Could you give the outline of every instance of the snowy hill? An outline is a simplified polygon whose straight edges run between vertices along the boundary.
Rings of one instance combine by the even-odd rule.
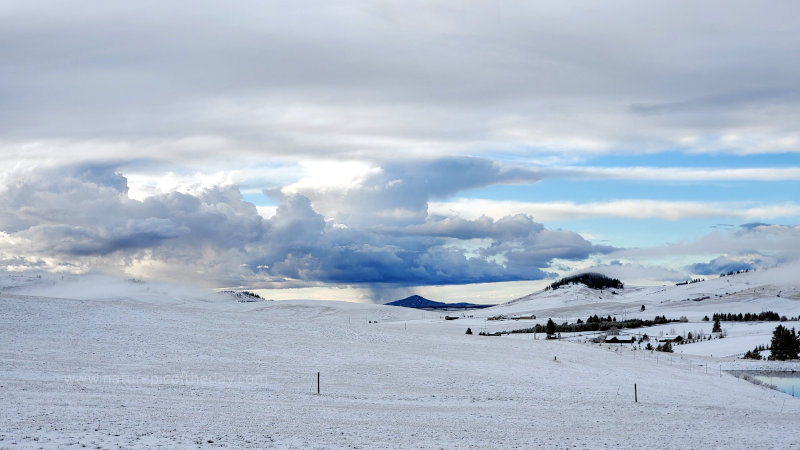
[[[650,317],[654,315],[667,313],[685,315],[699,319],[707,314],[721,311],[732,312],[757,312],[770,309],[789,316],[800,316],[800,281],[796,281],[797,266],[788,266],[782,268],[737,274],[690,284],[647,287],[626,287],[622,289],[591,289],[583,285],[567,285],[555,290],[542,290],[488,310],[487,314],[507,313],[511,314],[532,313],[540,316],[583,317],[586,313],[609,314]],[[645,311],[641,312],[641,305],[645,305]]]
[[[615,295],[571,288],[552,293],[540,293],[454,321],[444,321],[438,312],[344,302],[290,301],[239,302],[233,297],[186,287],[80,277],[67,280],[3,280],[0,303],[0,447],[119,447],[130,448],[223,446],[237,448],[519,448],[550,447],[693,448],[704,447],[793,448],[800,440],[796,417],[800,412],[800,399],[736,379],[723,370],[745,366],[748,362],[731,358],[701,356],[655,354],[602,345],[535,339],[530,335],[487,337],[464,334],[466,328],[522,326],[523,321],[488,321],[485,317],[503,311],[565,310],[584,315],[599,308],[637,311],[644,302],[648,316],[665,311],[670,316],[701,308],[730,310],[766,307],[789,313],[798,291],[791,286],[768,282],[762,273],[681,287],[627,288]],[[797,363],[753,362],[759,367],[799,368]],[[744,340],[749,326],[758,334],[773,324],[741,324]],[[711,303],[683,299],[710,294]],[[695,345],[725,345],[732,337]],[[319,372],[321,393],[316,395]]]

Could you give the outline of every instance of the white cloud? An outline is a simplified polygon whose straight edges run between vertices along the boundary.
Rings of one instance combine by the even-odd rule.
[[[307,160],[300,163],[303,170],[303,177],[293,183],[284,186],[281,190],[285,195],[294,195],[302,193],[316,192],[333,190],[337,192],[346,191],[359,188],[370,175],[378,175],[382,169],[360,161]]]
[[[215,173],[198,173],[182,175],[170,172],[156,179],[140,175],[127,176],[129,188],[128,196],[132,199],[141,201],[149,197],[176,192],[197,196],[208,190],[220,187],[227,188],[234,186],[238,187],[243,182],[245,177],[241,171],[224,172],[220,171]]]
[[[671,167],[611,167],[607,168],[595,167],[570,167],[562,169],[552,169],[553,175],[577,178],[609,179],[630,180],[667,181],[690,181],[694,182],[713,181],[800,181],[800,168],[795,167],[771,168],[751,168],[729,169],[701,168]]]
[[[581,203],[569,202],[524,202],[497,200],[459,198],[454,200],[429,202],[429,210],[432,214],[451,215],[474,219],[482,215],[497,218],[517,213],[524,213],[544,222],[560,220],[572,220],[592,218],[660,219],[675,220],[698,218],[738,218],[746,220],[766,220],[800,215],[800,205],[792,203],[756,206],[752,203],[742,202],[710,202],[668,201],[636,199]]]
[[[800,226],[773,225],[756,223],[757,224],[746,224],[734,229],[714,232],[693,240],[646,248],[635,248],[621,249],[609,254],[609,258],[627,258],[638,261],[668,261],[671,257],[687,261],[703,258],[707,261],[711,260],[706,268],[713,268],[712,273],[732,260],[765,267],[797,261],[800,254]],[[714,258],[725,257],[725,261]]]
[[[0,130],[6,138],[30,147],[46,139],[88,143],[103,139],[121,144],[92,154],[114,160],[132,154],[123,148],[136,141],[187,149],[186,159],[215,160],[221,146],[227,155],[314,156],[379,159],[394,151],[409,155],[487,155],[494,151],[537,153],[601,153],[623,149],[650,151],[689,147],[690,151],[756,153],[775,151],[797,152],[800,139],[795,126],[800,115],[796,85],[800,66],[791,56],[800,42],[794,18],[799,12],[796,2],[774,1],[768,9],[744,0],[718,5],[686,1],[641,4],[625,1],[609,1],[601,8],[585,1],[564,8],[556,2],[505,1],[502,5],[440,1],[414,5],[392,2],[220,4],[196,1],[192,8],[161,2],[138,2],[134,5],[97,1],[79,10],[60,2],[10,1],[0,16],[0,39],[15,43],[0,49],[6,68],[0,82],[6,107],[0,113]]]
[[[477,188],[500,183],[535,182],[542,177],[538,170],[513,167],[482,158],[466,157],[446,157],[417,160],[397,160],[385,162],[379,166],[348,163],[321,163],[311,167],[315,169],[300,182],[284,187],[278,192],[273,191],[267,192],[273,196],[288,195],[302,195],[310,199],[315,209],[326,217],[335,218],[339,223],[366,227],[379,226],[390,226],[397,223],[411,224],[424,222],[428,215],[428,201],[433,198],[445,198],[465,189]],[[333,172],[318,179],[312,175],[327,172]]]

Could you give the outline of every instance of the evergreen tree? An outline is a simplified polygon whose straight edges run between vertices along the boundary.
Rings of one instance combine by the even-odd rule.
[[[743,359],[750,359],[761,360],[762,358],[760,354],[759,347],[757,347],[754,349],[749,351],[744,354]]]
[[[550,336],[556,333],[556,325],[553,321],[552,319],[549,319],[546,325],[546,333],[549,337]]]
[[[718,316],[716,316],[714,320],[714,323],[712,328],[712,332],[716,332],[717,333],[722,331],[721,329],[720,320]]]
[[[771,354],[769,359],[776,360],[797,359],[800,352],[800,342],[794,328],[790,330],[780,325],[774,330],[771,342]]]
[[[661,344],[656,347],[656,351],[673,353],[674,351],[670,342],[666,342],[662,344]]]

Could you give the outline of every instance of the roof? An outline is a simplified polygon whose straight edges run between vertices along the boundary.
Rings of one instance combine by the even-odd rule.
[[[605,340],[605,342],[611,342],[615,341],[620,342],[633,342],[635,339],[635,337],[630,335],[626,336],[621,336],[615,335],[613,336],[607,336]]]

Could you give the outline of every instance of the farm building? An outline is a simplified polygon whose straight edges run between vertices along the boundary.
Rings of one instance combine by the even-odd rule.
[[[635,337],[633,336],[607,336],[605,340],[605,343],[611,343],[630,344],[635,342]]]

